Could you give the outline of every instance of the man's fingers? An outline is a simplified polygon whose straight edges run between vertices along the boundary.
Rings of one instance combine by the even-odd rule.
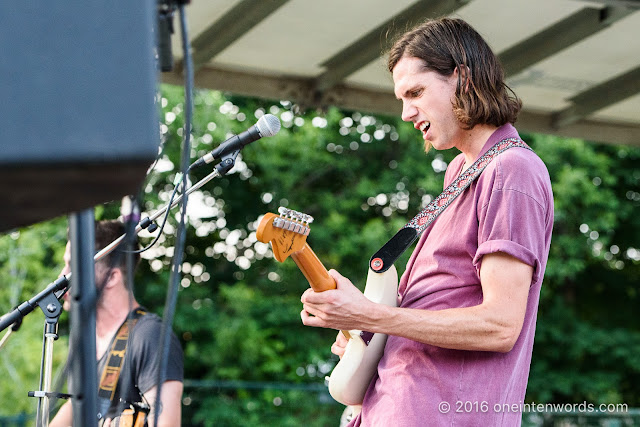
[[[317,305],[306,303],[307,304],[303,304],[303,311],[314,317],[323,317],[324,313],[324,312],[320,310],[321,309],[317,307]]]
[[[348,339],[346,338],[342,332],[338,332],[337,336],[336,337],[336,341],[332,344],[331,348],[331,352],[334,354],[339,355],[337,356],[342,357],[345,352],[347,343],[348,343]]]
[[[336,343],[341,346],[344,347],[347,345],[348,341],[347,337],[340,331],[337,335],[336,339]]]
[[[310,288],[308,288],[301,296],[301,301],[303,304],[306,302],[308,295],[314,291]]]
[[[345,277],[340,274],[340,273],[333,269],[329,270],[329,274],[336,282],[337,285],[340,281],[347,279]]]
[[[309,313],[306,309],[303,309],[300,314],[302,322],[305,326],[322,327],[324,327],[324,323],[322,319]]]
[[[336,355],[340,357],[340,358],[344,355],[345,351],[345,347],[343,346],[341,346],[336,343],[334,343],[331,347],[331,352]]]
[[[331,292],[329,291],[319,292],[315,292],[311,287],[302,294],[301,298],[301,302],[304,304],[308,303],[319,304],[325,302],[326,292]]]

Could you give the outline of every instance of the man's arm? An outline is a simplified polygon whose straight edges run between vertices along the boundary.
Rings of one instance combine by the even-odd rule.
[[[309,288],[302,296],[303,310],[300,314],[304,325],[344,330],[355,329],[404,337],[427,344],[452,349],[509,352],[520,334],[526,310],[527,300],[534,268],[507,254],[499,252],[483,256],[480,274],[484,302],[472,307],[446,309],[437,311],[391,307],[371,302],[347,279],[332,270],[330,273],[337,283],[337,289],[318,293]],[[340,351],[341,343],[335,342],[333,352]]]
[[[63,404],[55,416],[48,425],[51,427],[68,427],[72,425],[72,410],[71,401],[69,400]]]
[[[161,391],[160,408],[154,408],[156,399],[157,387],[155,386],[143,394],[144,398],[151,407],[148,420],[148,426],[154,426],[154,417],[158,415],[158,426],[163,427],[172,427],[181,425],[181,399],[183,391],[183,383],[179,381],[165,381],[162,386]]]

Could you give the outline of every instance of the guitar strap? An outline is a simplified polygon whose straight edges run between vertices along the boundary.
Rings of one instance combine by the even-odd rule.
[[[382,273],[389,269],[393,264],[411,245],[422,233],[444,210],[459,195],[481,174],[486,167],[496,156],[512,147],[519,147],[531,150],[531,148],[519,138],[508,138],[498,142],[476,161],[455,180],[437,197],[401,229],[380,249],[370,258],[370,269],[377,273]]]
[[[104,417],[114,397],[116,390],[118,381],[125,356],[130,331],[141,317],[147,313],[143,308],[137,308],[130,313],[120,327],[114,339],[110,349],[107,362],[102,372],[98,393],[98,397],[101,402],[105,402],[105,405],[100,404],[101,410],[98,418]]]

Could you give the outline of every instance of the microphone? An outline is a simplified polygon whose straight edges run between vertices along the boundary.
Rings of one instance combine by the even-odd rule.
[[[245,131],[226,140],[213,150],[199,159],[191,165],[189,169],[196,168],[220,158],[227,154],[241,149],[246,145],[263,137],[267,137],[272,136],[279,132],[281,125],[280,120],[275,116],[271,114],[266,114],[260,118],[256,124]]]

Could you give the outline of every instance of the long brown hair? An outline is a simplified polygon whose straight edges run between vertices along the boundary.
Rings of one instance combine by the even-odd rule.
[[[458,80],[453,107],[453,111],[465,129],[470,129],[479,124],[487,124],[501,126],[507,123],[515,123],[522,104],[515,94],[504,82],[504,71],[498,59],[486,42],[469,24],[460,19],[442,18],[426,21],[405,33],[394,42],[389,52],[388,68],[391,73],[403,56],[420,58],[424,63],[425,69],[434,71],[445,77],[450,76],[458,68]]]

